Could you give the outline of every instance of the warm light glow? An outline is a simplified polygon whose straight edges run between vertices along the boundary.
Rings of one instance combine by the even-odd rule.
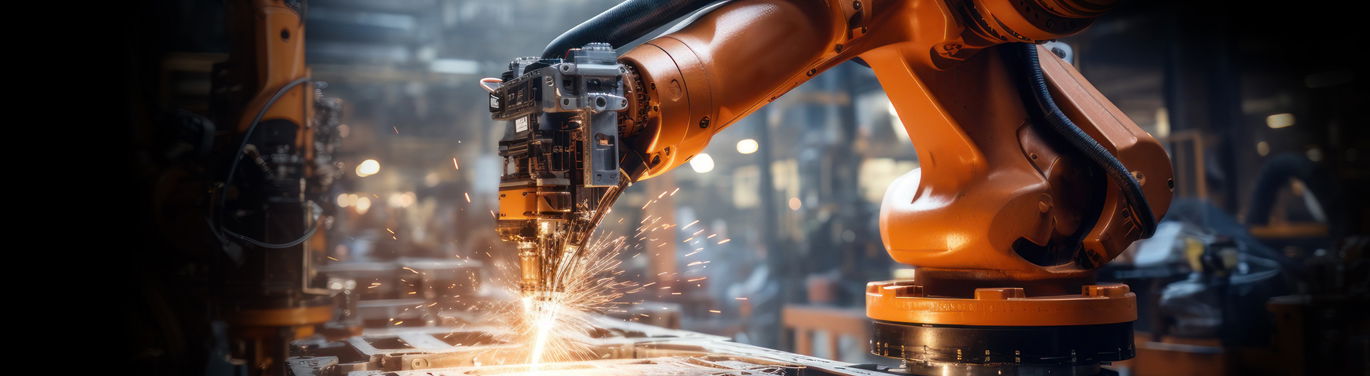
[[[372,204],[369,198],[363,196],[358,198],[357,199],[354,205],[356,212],[363,215],[368,211]]]
[[[690,165],[693,170],[698,173],[707,173],[713,170],[715,166],[713,158],[708,153],[700,153],[690,160]]]
[[[336,202],[339,207],[345,208],[354,205],[356,201],[356,197],[348,194],[343,193],[336,196]]]
[[[1280,113],[1267,116],[1266,121],[1269,128],[1276,129],[1288,127],[1295,124],[1295,119],[1293,114],[1289,113]]]
[[[802,206],[802,201],[797,197],[791,197],[788,201],[788,205],[791,210],[795,211],[799,210]]]
[[[595,354],[583,340],[593,326],[594,315],[618,306],[616,300],[628,292],[640,292],[641,288],[634,282],[617,280],[616,276],[621,264],[617,257],[626,243],[627,238],[621,236],[611,240],[601,239],[581,248],[567,245],[560,259],[551,260],[549,278],[543,281],[553,291],[513,291],[522,295],[521,304],[511,317],[521,340],[527,345],[529,362],[535,371],[543,363],[588,359]],[[517,275],[518,270],[505,270],[509,275]]]
[[[530,363],[536,366],[542,362],[542,358],[545,352],[548,339],[554,328],[556,323],[557,313],[560,309],[558,305],[551,302],[544,302],[529,304],[526,300],[535,298],[525,297],[525,305],[536,307],[531,315],[535,316],[534,321],[535,338]]]
[[[737,142],[736,147],[738,152],[742,154],[752,154],[758,151],[759,147],[759,143],[753,139],[744,139]]]
[[[406,208],[412,206],[416,200],[416,196],[414,192],[405,192],[403,193],[393,193],[388,196],[387,201],[387,206],[398,208]]]
[[[374,159],[367,159],[357,165],[355,172],[357,176],[362,178],[377,174],[380,170],[381,167],[379,162]]]

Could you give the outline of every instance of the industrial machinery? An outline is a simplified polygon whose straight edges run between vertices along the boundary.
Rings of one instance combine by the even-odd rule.
[[[1103,364],[1133,357],[1132,323],[1136,318],[1136,299],[1125,284],[1093,284],[1093,271],[1136,241],[1150,236],[1169,203],[1174,184],[1166,151],[1089,84],[1073,67],[1036,44],[1079,32],[1116,3],[1112,0],[736,0],[710,5],[708,1],[629,1],[580,25],[553,41],[539,58],[516,58],[491,90],[490,109],[495,119],[508,121],[499,151],[505,162],[500,188],[499,233],[518,245],[524,294],[556,293],[560,267],[576,257],[602,215],[627,185],[668,172],[700,152],[716,133],[825,70],[850,59],[872,68],[916,146],[921,166],[887,188],[880,216],[881,236],[892,258],[917,269],[913,280],[871,282],[867,289],[867,314],[874,322],[871,352],[904,361],[902,371],[914,373],[1016,374],[1098,374]],[[615,50],[692,11],[696,14],[676,29],[615,56]]]
[[[329,158],[336,138],[338,102],[320,97],[305,65],[303,3],[262,0],[227,4],[228,15],[233,37],[228,61],[216,67],[213,95],[224,117],[217,123],[232,126],[234,150],[229,156],[221,185],[213,194],[211,227],[228,259],[219,263],[226,304],[216,308],[218,318],[229,324],[230,356],[246,364],[255,374],[283,374],[289,341],[313,335],[317,326],[331,320],[334,308],[332,294],[311,273],[316,251],[322,247],[322,237],[312,237],[322,225],[323,207],[328,207],[329,186],[339,171]]]
[[[316,236],[331,209],[330,188],[340,172],[331,155],[339,142],[341,100],[321,95],[322,84],[312,81],[305,62],[303,2],[256,0],[225,2],[228,52],[205,66],[208,79],[207,107],[203,113],[181,110],[160,125],[177,139],[158,160],[152,207],[157,232],[165,234],[177,260],[193,260],[205,267],[183,269],[185,284],[168,287],[170,294],[192,296],[203,294],[216,298],[181,311],[188,314],[167,318],[168,325],[182,324],[191,333],[207,337],[209,368],[229,367],[251,374],[285,374],[290,341],[310,336],[334,316],[334,294],[318,279],[312,266],[322,258],[323,236]]]
[[[450,318],[446,327],[422,327],[370,329],[341,343],[298,343],[300,356],[290,358],[290,369],[294,375],[351,375],[355,376],[388,375],[586,375],[891,375],[874,365],[844,363],[732,342],[724,337],[664,328],[605,317],[596,317],[586,341],[592,353],[586,360],[531,365],[527,363],[519,344],[506,341],[509,336],[507,327],[483,324],[480,320]]]
[[[503,238],[515,241],[519,250],[521,277],[520,288],[525,292],[556,291],[555,276],[563,257],[572,257],[583,247],[594,227],[627,181],[619,169],[619,112],[629,107],[623,88],[624,67],[617,62],[613,50],[605,43],[591,43],[584,48],[572,50],[566,62],[526,58],[513,61],[500,89],[490,97],[490,110],[496,119],[511,122],[498,149],[505,162],[500,185],[499,233]]]

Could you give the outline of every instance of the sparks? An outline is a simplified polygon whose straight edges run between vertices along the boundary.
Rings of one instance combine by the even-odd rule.
[[[454,166],[454,170],[459,170],[460,168],[458,161],[456,157],[452,157],[452,162]]]
[[[583,249],[566,252],[548,281],[549,291],[535,292],[519,292],[523,297],[516,313],[510,315],[515,321],[514,326],[527,345],[529,362],[535,369],[540,363],[563,361],[585,360],[594,354],[587,340],[595,314],[612,310],[616,304],[625,304],[615,301],[625,293],[639,287],[635,283],[617,280],[622,275],[618,256],[626,246],[626,236],[609,240],[593,241]],[[518,271],[512,268],[505,271],[509,275],[517,275]]]

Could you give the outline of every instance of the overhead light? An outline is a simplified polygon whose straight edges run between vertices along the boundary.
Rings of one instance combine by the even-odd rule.
[[[358,198],[354,205],[354,208],[358,214],[363,215],[368,211],[372,204],[369,198],[364,196]]]
[[[738,141],[736,145],[737,151],[742,154],[752,154],[758,151],[759,147],[759,143],[755,140],[749,138]]]
[[[1314,162],[1319,162],[1323,160],[1323,155],[1321,149],[1317,147],[1311,147],[1306,152],[1306,157],[1310,160]]]
[[[341,193],[336,198],[336,202],[338,206],[344,208],[348,207],[353,206],[357,203],[358,199],[357,195],[353,194]]]
[[[1280,113],[1267,116],[1266,119],[1266,123],[1269,128],[1276,129],[1288,127],[1295,124],[1295,119],[1293,114],[1289,113]]]
[[[379,162],[374,159],[367,159],[357,165],[355,172],[358,177],[364,178],[378,173],[381,167]]]
[[[412,206],[416,200],[416,196],[414,192],[405,192],[403,193],[391,193],[387,198],[387,205],[391,207],[400,208],[406,208]]]
[[[436,73],[454,74],[461,75],[469,75],[479,72],[479,63],[473,60],[459,59],[435,59],[430,64],[430,70]]]
[[[706,153],[700,153],[690,160],[690,165],[693,170],[698,173],[707,173],[713,170],[715,166],[714,161],[710,155]]]

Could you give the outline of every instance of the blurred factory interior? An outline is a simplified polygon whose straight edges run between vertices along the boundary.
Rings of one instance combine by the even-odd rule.
[[[278,230],[275,242],[309,231],[299,258],[258,260],[214,228],[224,199],[204,193],[224,187],[224,168],[271,171],[270,149],[253,147],[239,168],[233,127],[214,118],[220,86],[215,66],[232,54],[233,8],[251,1],[157,0],[141,3],[128,24],[129,133],[140,251],[127,254],[139,268],[125,318],[128,364],[142,374],[253,374],[285,364],[243,364],[236,353],[278,351],[317,363],[289,362],[289,372],[331,374],[404,371],[467,365],[412,356],[428,345],[412,336],[466,326],[486,302],[513,299],[505,271],[518,268],[517,251],[496,232],[505,122],[491,119],[489,95],[477,82],[505,71],[513,57],[537,55],[555,36],[617,4],[618,0],[311,0],[302,6],[304,58],[314,93],[313,173],[329,181],[306,189],[314,219]],[[1135,356],[1105,367],[1124,375],[1370,375],[1370,202],[1355,192],[1370,182],[1370,120],[1370,77],[1355,42],[1359,28],[1314,6],[1233,6],[1213,1],[1123,1],[1083,31],[1047,45],[1168,151],[1174,176],[1173,199],[1153,234],[1098,269],[1098,282],[1125,282],[1136,295]],[[599,239],[624,238],[617,268],[637,287],[616,299],[630,303],[600,313],[640,327],[614,329],[639,335],[660,329],[857,365],[851,372],[878,374],[900,362],[871,354],[866,282],[913,278],[914,270],[891,259],[880,234],[881,205],[887,186],[922,162],[874,71],[853,60],[831,67],[714,136],[705,149],[681,167],[628,188],[601,222]],[[229,339],[239,335],[218,306],[252,288],[285,288],[255,281],[295,278],[329,302],[328,323],[311,326],[284,350],[260,344],[247,350]],[[394,343],[364,342],[374,352],[351,362],[328,343],[350,336],[386,337]],[[236,283],[221,283],[224,262],[242,262],[270,265]]]

